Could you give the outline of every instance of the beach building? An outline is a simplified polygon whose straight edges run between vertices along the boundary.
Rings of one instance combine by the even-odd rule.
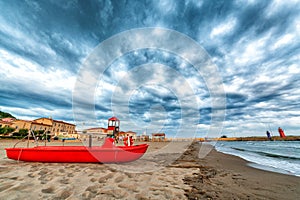
[[[150,136],[148,135],[139,135],[141,136],[137,136],[137,141],[150,141]]]
[[[95,136],[99,138],[103,138],[107,136],[107,129],[105,128],[100,127],[97,127],[93,128],[85,129],[83,132],[84,134],[89,135]]]
[[[13,122],[13,121],[17,120],[14,118],[4,118],[0,119],[0,128],[8,127],[12,127],[11,126]]]
[[[75,129],[77,125],[69,123],[63,121],[55,120],[51,118],[39,118],[35,120],[33,120],[33,121],[38,123],[51,126],[50,133],[50,135],[55,136],[73,137],[77,138],[78,136],[78,135]]]
[[[136,140],[137,138],[137,133],[132,131],[128,131],[126,132],[122,131],[120,132],[119,132],[118,136],[121,137],[125,138],[125,136],[126,138],[128,134],[129,138],[131,135],[133,139]]]
[[[15,128],[15,132],[19,132],[20,129],[25,129],[29,130],[31,129],[31,125],[32,121],[26,120],[17,120],[13,122],[11,126],[13,128]]]
[[[11,122],[7,122],[3,121],[0,120],[0,128],[9,127],[11,127],[12,123]]]
[[[14,118],[2,118],[1,121],[3,122],[7,122],[11,123],[17,119]]]
[[[78,135],[75,129],[76,125],[65,122],[64,121],[54,120],[50,118],[39,118],[35,120],[16,120],[10,123],[10,127],[15,128],[15,132],[19,132],[20,129],[25,129],[35,131],[42,131],[46,132],[51,136],[58,136],[73,137],[78,138]],[[7,123],[9,122],[4,122]]]
[[[46,124],[39,123],[34,121],[26,120],[15,120],[10,127],[15,128],[15,132],[19,132],[21,129],[34,130],[32,131],[45,130],[43,131],[47,132],[51,130],[51,126]]]
[[[90,134],[92,137],[93,138],[102,139],[100,138],[105,138],[107,136],[107,132],[108,132],[106,128],[100,127],[92,127],[94,128],[90,128],[83,130],[81,134],[81,138],[86,139],[87,139]]]
[[[165,141],[166,137],[165,138],[165,133],[152,133],[152,141]]]
[[[75,129],[76,127],[76,125],[69,123],[63,121],[53,120],[52,131],[56,136],[62,134],[64,134],[68,136],[78,138],[74,136],[77,134]]]
[[[44,133],[51,133],[51,126],[46,124],[38,123],[40,122],[31,121],[31,126],[30,130],[37,131],[44,131]]]
[[[105,135],[106,137],[107,133],[107,129],[105,128],[100,127],[97,127],[93,128],[85,129],[83,132],[86,134],[91,135],[89,134],[94,135]]]

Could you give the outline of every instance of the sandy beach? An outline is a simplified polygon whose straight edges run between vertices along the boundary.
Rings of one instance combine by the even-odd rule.
[[[249,167],[246,161],[234,156],[223,154],[213,150],[204,158],[198,158],[200,143],[180,142],[169,143],[161,142],[150,142],[148,152],[139,160],[131,163],[119,164],[57,163],[35,163],[19,162],[7,159],[5,153],[4,148],[13,146],[16,142],[0,140],[0,199],[106,199],[227,199],[297,199],[300,194],[300,178],[298,177],[265,171]],[[59,145],[62,143],[52,142],[51,145]],[[66,145],[81,145],[72,143],[66,143]]]

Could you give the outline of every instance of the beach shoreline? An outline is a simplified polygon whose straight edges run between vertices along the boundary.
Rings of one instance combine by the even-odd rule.
[[[297,199],[300,194],[300,178],[296,176],[279,173],[256,168],[250,165],[251,163],[239,157],[232,155],[223,153],[213,149],[205,158],[201,160],[205,167],[210,167],[216,171],[215,175],[209,179],[211,187],[207,186],[206,189],[212,193],[212,199]]]
[[[162,142],[148,142],[149,148],[147,155],[143,156],[141,160],[128,164],[120,165],[114,164],[110,165],[82,163],[30,163],[13,161],[6,158],[4,148],[13,146],[16,141],[4,141],[0,140],[0,198],[3,199],[295,199],[299,197],[300,193],[300,179],[299,177],[266,171],[250,167],[248,162],[238,157],[218,152],[213,148],[204,158],[199,158],[199,150],[205,145],[198,142],[188,143],[176,142],[174,146],[177,147],[181,145],[188,149],[184,152],[167,151],[170,143]],[[148,166],[148,171],[136,173],[140,169],[144,169],[143,166]],[[59,145],[60,143],[54,142],[48,145]],[[65,145],[74,145],[74,143],[65,143]],[[165,148],[165,151],[159,152],[158,150]]]

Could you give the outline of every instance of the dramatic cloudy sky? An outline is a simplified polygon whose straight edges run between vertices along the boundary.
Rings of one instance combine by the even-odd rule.
[[[201,137],[222,134],[230,136],[246,136],[253,135],[264,136],[267,129],[276,134],[279,126],[285,130],[287,135],[300,135],[300,1],[295,0],[283,1],[240,0],[232,1],[201,0],[173,1],[156,0],[150,1],[95,0],[85,1],[74,0],[66,1],[51,0],[39,1],[28,0],[22,1],[0,1],[0,110],[11,113],[20,119],[31,119],[50,116],[55,119],[76,123],[79,129],[98,126],[106,127],[106,120],[115,114],[121,121],[121,130],[133,130],[139,133],[148,132],[166,132],[168,136],[184,137],[197,136]],[[172,34],[162,34],[166,31],[184,36],[204,48],[197,54],[192,54],[193,47],[184,40],[179,39]],[[141,34],[133,34],[141,29],[151,27],[158,38],[154,39],[151,31]],[[158,41],[168,46],[180,49],[180,53],[165,48],[161,48]],[[192,62],[209,59],[198,68]],[[130,29],[132,34],[116,42],[116,38],[127,34]],[[114,54],[114,59],[103,66],[104,60]],[[111,46],[102,44],[111,40],[116,43]],[[122,51],[129,47],[145,47]]]

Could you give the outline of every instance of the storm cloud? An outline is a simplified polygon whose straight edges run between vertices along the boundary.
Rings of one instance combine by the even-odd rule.
[[[176,1],[113,1],[107,0],[91,1],[28,1],[0,1],[0,102],[1,110],[11,113],[21,119],[31,119],[51,116],[56,119],[76,123],[79,128],[101,126],[106,127],[106,120],[113,115],[117,114],[121,121],[121,129],[141,132],[165,132],[170,136],[194,136],[192,128],[197,127],[196,136],[200,137],[209,136],[209,129],[212,124],[212,118],[218,116],[218,112],[225,111],[222,125],[222,134],[230,136],[264,135],[267,128],[274,132],[280,126],[286,130],[287,135],[299,135],[300,107],[300,91],[299,87],[300,73],[300,1],[251,1],[200,1],[196,0]],[[176,31],[199,44],[207,54],[218,70],[200,75],[193,65],[184,58],[172,52],[157,48],[138,49],[120,55],[107,66],[105,72],[100,76],[92,71],[80,78],[80,72],[91,57],[98,45],[115,36],[129,30],[150,27]],[[80,97],[75,102],[78,107],[78,120],[74,118],[73,112],[74,104],[73,97],[76,83],[81,80],[95,80],[97,84],[92,94],[85,94],[83,90]],[[222,86],[225,92],[225,108],[214,104],[212,94],[224,98],[218,91],[212,91],[206,80],[213,82],[216,75],[222,77]],[[185,50],[185,55],[192,57],[184,43],[174,39],[174,44]],[[129,45],[129,40],[120,41],[120,52]],[[95,113],[87,113],[88,109],[93,109]],[[140,38],[136,37],[134,42],[138,43]],[[185,130],[180,135],[177,130]]]

